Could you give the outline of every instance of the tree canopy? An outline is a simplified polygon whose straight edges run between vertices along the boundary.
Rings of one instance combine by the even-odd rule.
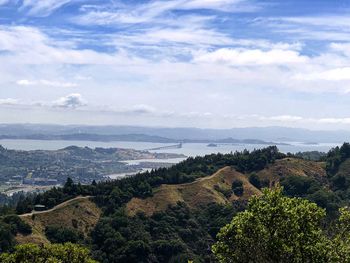
[[[89,251],[85,248],[71,243],[66,243],[64,244],[51,244],[40,246],[32,244],[28,244],[16,246],[15,250],[12,254],[6,253],[0,255],[0,262],[5,263],[15,263],[19,262],[24,263],[48,263],[46,262],[55,263],[98,263],[91,259],[89,255]]]
[[[349,232],[350,214],[348,210],[342,208],[335,236],[329,236],[323,230],[321,226],[322,220],[325,216],[325,210],[317,206],[316,204],[304,199],[298,198],[290,198],[282,195],[282,188],[277,188],[272,190],[264,189],[262,197],[252,197],[246,210],[237,214],[230,223],[221,229],[218,235],[218,240],[212,248],[215,255],[220,262],[293,262],[350,262],[350,234]]]

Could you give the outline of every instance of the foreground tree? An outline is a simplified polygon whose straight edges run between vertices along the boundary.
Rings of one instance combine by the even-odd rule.
[[[333,262],[344,262],[349,263],[350,261],[350,212],[349,208],[341,208],[340,211],[340,216],[338,222],[336,226],[335,233],[332,239],[332,247],[330,251],[331,257]]]
[[[332,243],[323,232],[321,228],[321,221],[325,214],[325,210],[320,208],[315,204],[300,198],[289,198],[282,195],[282,189],[278,188],[272,190],[264,189],[262,197],[252,197],[246,211],[240,213],[233,218],[232,222],[221,229],[218,235],[218,241],[213,247],[213,251],[217,258],[221,262],[257,262],[262,263],[267,262],[332,262],[335,255],[331,255]],[[338,237],[344,242],[344,238]]]
[[[51,244],[40,246],[34,244],[30,244],[20,245],[16,247],[14,253],[9,254],[5,253],[0,255],[0,263],[15,263],[19,262],[24,263],[48,263],[46,262],[54,263],[98,263],[91,259],[89,255],[89,251],[85,248],[71,243],[66,243],[64,244]]]

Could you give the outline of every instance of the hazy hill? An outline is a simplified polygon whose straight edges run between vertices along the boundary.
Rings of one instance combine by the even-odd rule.
[[[228,138],[234,138],[239,140],[248,139],[255,139],[267,141],[290,141],[313,142],[340,142],[347,141],[350,137],[350,131],[345,131],[341,130],[335,131],[316,131],[298,128],[276,127],[253,127],[243,128],[221,129],[178,128],[151,127],[131,126],[103,126],[59,125],[33,124],[0,124],[0,135],[23,136],[34,135],[38,134],[45,135],[61,135],[82,134],[105,135],[114,135],[141,134],[145,136],[157,136],[169,139],[180,140],[188,139],[189,140],[218,140]]]

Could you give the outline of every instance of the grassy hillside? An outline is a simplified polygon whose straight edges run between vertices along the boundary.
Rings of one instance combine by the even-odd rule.
[[[277,148],[269,147],[258,151],[227,154],[214,154],[201,157],[192,158],[166,169],[160,169],[115,181],[105,182],[84,186],[76,185],[68,181],[62,189],[56,189],[40,195],[32,200],[23,200],[24,207],[36,204],[56,204],[79,195],[93,195],[95,203],[103,210],[103,214],[91,234],[92,251],[94,258],[102,262],[137,262],[141,261],[158,262],[186,262],[190,259],[196,262],[216,262],[209,248],[215,241],[219,229],[229,223],[235,215],[246,208],[248,198],[253,195],[261,195],[260,188],[280,183],[284,188],[284,195],[308,199],[326,209],[328,223],[337,217],[338,208],[349,202],[345,194],[348,187],[341,192],[334,187],[341,184],[348,176],[349,166],[345,162],[348,155],[343,158],[342,151],[331,153],[325,159],[325,163],[304,160],[279,153]],[[51,223],[44,221],[36,226],[33,233],[40,233],[36,237],[43,238],[43,225]],[[72,221],[64,224],[72,228]],[[342,177],[336,178],[338,170]],[[334,175],[329,172],[331,167],[334,171]]]
[[[61,204],[47,211],[29,213],[20,216],[22,220],[29,224],[33,228],[33,233],[27,236],[19,235],[16,238],[19,243],[27,243],[29,242],[39,244],[49,243],[49,242],[45,235],[45,227],[54,225],[63,227],[74,228],[80,232],[86,237],[98,222],[102,211],[87,197],[77,197]]]
[[[326,182],[327,178],[326,177],[325,163],[321,162],[317,162],[300,159],[292,158],[283,158],[285,159],[278,160],[274,163],[270,165],[266,168],[258,172],[258,176],[262,179],[268,179],[272,184],[282,179],[280,178],[291,176],[299,176],[312,178],[318,181],[322,182]]]
[[[170,205],[174,205],[179,201],[187,204],[190,208],[194,208],[211,203],[227,204],[231,201],[238,199],[246,199],[255,194],[259,195],[261,191],[250,184],[247,178],[244,174],[240,173],[229,167],[225,167],[214,174],[208,177],[201,178],[192,183],[173,185],[162,185],[154,191],[154,196],[145,199],[133,198],[127,205],[127,209],[128,215],[132,216],[139,212],[143,212],[147,215],[152,215],[154,212],[163,211]],[[235,179],[243,182],[244,193],[243,196],[239,197],[233,194],[231,189],[232,183]],[[229,192],[230,196],[225,196],[224,192]]]
[[[169,205],[174,205],[178,202],[184,202],[191,208],[199,208],[203,205],[214,203],[225,205],[235,200],[247,200],[250,196],[261,194],[261,191],[250,183],[247,174],[240,173],[230,167],[225,167],[208,177],[201,178],[191,183],[172,185],[164,184],[154,190],[153,196],[145,199],[137,198],[133,198],[127,204],[127,214],[132,217],[138,212],[142,212],[149,216],[157,212],[166,210]],[[272,185],[278,182],[283,178],[290,176],[301,176],[315,179],[323,183],[326,179],[326,172],[324,168],[324,163],[309,161],[293,158],[286,158],[277,161],[266,168],[257,173],[258,177],[262,180],[267,180]],[[240,180],[243,184],[243,196],[236,196],[231,189],[234,180]]]

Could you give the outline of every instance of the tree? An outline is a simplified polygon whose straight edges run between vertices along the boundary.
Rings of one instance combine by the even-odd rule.
[[[50,225],[45,228],[45,234],[49,241],[53,243],[64,243],[68,242],[77,243],[81,242],[84,238],[84,235],[76,229],[72,228],[63,227],[63,226]]]
[[[254,186],[259,189],[261,188],[261,182],[259,176],[254,172],[250,174],[249,178],[249,182]]]
[[[238,196],[242,196],[244,191],[243,184],[244,183],[240,180],[234,180],[232,183],[232,190],[234,194]]]
[[[33,244],[28,244],[16,246],[14,253],[10,254],[6,253],[0,255],[0,262],[5,263],[15,263],[19,262],[24,263],[44,263],[48,262],[57,263],[98,263],[89,257],[89,252],[87,249],[80,246],[69,243],[64,244],[51,244],[40,246]]]
[[[5,251],[7,251],[13,248],[13,247],[16,243],[16,242],[12,233],[11,232],[11,227],[8,225],[1,222],[0,223],[0,254]]]
[[[333,261],[334,262],[350,262],[350,210],[347,208],[342,208],[338,211],[340,211],[340,215],[337,226],[336,227],[336,233],[333,238],[332,241],[332,246],[331,253]]]
[[[218,240],[212,249],[217,258],[221,262],[257,262],[261,263],[274,262],[329,262],[330,257],[329,253],[331,245],[329,240],[323,232],[320,226],[322,218],[325,216],[325,210],[307,200],[299,198],[289,198],[282,195],[282,188],[277,188],[272,190],[264,189],[262,197],[252,197],[249,202],[247,210],[238,214],[233,218],[232,222],[221,229],[218,235]]]

